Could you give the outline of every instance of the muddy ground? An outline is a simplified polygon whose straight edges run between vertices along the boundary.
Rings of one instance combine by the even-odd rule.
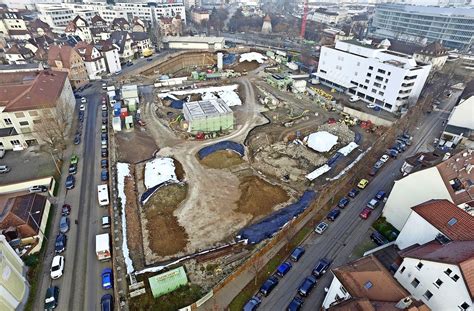
[[[154,152],[158,149],[154,141],[146,131],[142,131],[138,127],[133,130],[125,132],[125,131],[120,132],[114,134],[118,145],[117,149],[118,155],[117,161],[119,162],[136,163],[152,157]]]

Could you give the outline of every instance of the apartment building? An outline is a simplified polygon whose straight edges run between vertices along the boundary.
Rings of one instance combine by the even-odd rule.
[[[423,301],[432,311],[457,310],[462,311],[473,310],[474,284],[474,279],[471,272],[474,271],[474,241],[454,241],[447,243],[435,240],[428,243],[410,248],[399,253],[403,260],[394,276],[397,280],[410,294],[415,299]]]
[[[104,58],[96,47],[83,41],[78,43],[75,47],[76,52],[80,55],[85,64],[88,76],[90,80],[94,80],[101,79],[102,75],[104,75],[107,71],[107,70]]]
[[[73,10],[65,6],[60,5],[48,4],[36,4],[36,8],[39,13],[38,17],[44,22],[48,24],[52,29],[53,32],[58,33],[62,33],[70,21],[71,21],[72,17],[76,15]]]
[[[42,140],[34,130],[34,125],[43,122],[46,117],[54,115],[54,111],[58,105],[65,105],[73,110],[75,105],[75,100],[71,85],[69,81],[67,72],[44,70],[45,71],[27,72],[0,73],[0,89],[2,89],[2,99],[0,102],[0,146],[2,146],[7,150],[21,150],[33,145],[41,144]]]
[[[317,23],[321,23],[329,25],[333,25],[342,22],[347,18],[347,14],[344,12],[339,10],[338,12],[329,11],[328,9],[324,8],[319,8],[315,10],[310,14],[309,13],[308,19],[316,22]]]
[[[94,45],[99,51],[104,58],[105,63],[107,70],[107,72],[112,74],[121,70],[120,58],[119,53],[119,46],[112,44],[112,40],[108,39],[109,40],[100,41]]]
[[[321,83],[342,92],[360,97],[362,101],[376,105],[389,112],[400,112],[416,102],[426,81],[431,68],[431,64],[423,64],[416,62],[414,58],[408,55],[388,50],[390,43],[387,39],[374,46],[370,41],[358,41],[353,39],[345,41],[337,41],[334,47],[322,46],[317,75]]]
[[[425,40],[429,42],[437,41],[441,41],[443,45],[449,48],[461,50],[466,50],[470,48],[474,41],[474,29],[472,26],[474,22],[474,8],[458,6],[454,7],[443,7],[412,5],[398,4],[392,3],[390,4],[381,4],[376,6],[375,12],[371,29],[371,35],[382,38],[390,38],[407,41],[418,42]]]
[[[9,37],[13,39],[22,40],[28,40],[31,36],[27,29],[25,21],[17,13],[13,12],[5,12],[0,14],[0,32]]]
[[[128,32],[124,31],[115,31],[111,33],[110,37],[111,43],[119,47],[119,56],[121,64],[125,63],[130,60],[134,58],[134,52],[132,47],[133,41],[130,34]]]
[[[72,87],[77,88],[89,82],[87,70],[84,62],[81,57],[71,46],[67,45],[54,45],[49,48],[48,53],[48,65],[54,70],[67,72]]]
[[[474,111],[474,95],[462,101],[453,108],[447,122],[446,126],[443,131],[440,142],[449,147],[454,148],[462,144],[468,148],[474,148],[474,119],[472,115]]]
[[[203,8],[197,7],[195,7],[191,12],[191,18],[194,23],[199,25],[200,24],[204,21],[207,20],[209,20],[210,14],[209,10]]]
[[[89,27],[89,23],[84,18],[79,15],[78,15],[71,21],[70,21],[66,27],[64,32],[69,35],[75,36],[79,36],[82,40],[88,43],[92,43],[92,35]]]

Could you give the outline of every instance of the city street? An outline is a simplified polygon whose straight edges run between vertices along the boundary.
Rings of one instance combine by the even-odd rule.
[[[400,178],[400,168],[405,158],[421,151],[426,151],[426,146],[431,144],[436,137],[438,137],[443,127],[442,120],[446,120],[460,93],[456,92],[449,99],[443,98],[446,102],[443,107],[444,111],[433,112],[425,115],[421,126],[411,133],[414,137],[412,146],[404,153],[395,160],[390,160],[373,180],[343,211],[334,223],[328,221],[329,227],[321,236],[314,233],[302,244],[307,251],[300,260],[294,264],[290,271],[279,283],[273,292],[268,297],[264,298],[259,309],[264,310],[282,310],[288,305],[306,276],[310,275],[312,270],[320,258],[328,258],[332,260],[331,268],[346,264],[355,246],[364,241],[371,225],[381,214],[383,206],[376,208],[368,220],[363,220],[358,216],[369,200],[380,190],[390,191],[396,178]],[[313,310],[321,305],[325,296],[324,288],[329,286],[333,277],[329,270],[318,282],[317,286],[305,301],[303,310]]]
[[[104,231],[100,226],[100,217],[107,214],[107,210],[99,207],[97,200],[97,186],[100,182],[100,126],[101,122],[100,111],[101,92],[100,83],[95,83],[90,87],[80,93],[87,98],[85,117],[81,144],[72,146],[72,152],[66,155],[63,170],[63,176],[56,206],[56,213],[54,217],[46,255],[43,262],[43,273],[38,285],[39,294],[36,298],[36,309],[42,309],[46,290],[51,285],[59,286],[60,290],[58,310],[100,310],[100,298],[105,292],[101,287],[101,281],[100,274],[103,268],[110,267],[110,263],[100,263],[97,259],[95,253],[95,235]],[[71,204],[71,230],[67,233],[68,239],[66,249],[62,254],[65,258],[65,268],[63,276],[56,280],[51,280],[49,274],[51,262],[54,255],[54,240],[59,230],[60,209],[63,203]],[[66,190],[63,184],[66,176],[71,153],[79,155],[78,169],[75,188],[71,190]],[[77,119],[77,110],[73,118]]]

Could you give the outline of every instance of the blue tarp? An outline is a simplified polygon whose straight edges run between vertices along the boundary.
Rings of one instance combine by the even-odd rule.
[[[208,146],[201,149],[198,153],[199,159],[201,160],[207,156],[217,151],[222,150],[232,150],[240,154],[240,156],[244,156],[244,154],[245,150],[243,145],[232,141],[223,141],[212,145]]]
[[[355,135],[354,142],[357,144],[359,144],[362,138],[361,134],[359,132],[355,131]]]
[[[231,53],[229,54],[224,54],[223,57],[223,64],[226,65],[230,65],[236,62],[236,54]]]
[[[184,102],[180,100],[172,100],[170,106],[171,107],[175,109],[183,109],[183,104]]]
[[[328,159],[327,164],[327,165],[332,166],[344,155],[340,154],[342,153],[336,152],[332,157]]]
[[[300,214],[306,209],[308,208],[316,196],[315,191],[307,190],[298,201],[270,215],[258,222],[240,230],[237,236],[238,239],[247,239],[249,244],[256,244],[267,238],[271,237],[285,225],[289,221]]]

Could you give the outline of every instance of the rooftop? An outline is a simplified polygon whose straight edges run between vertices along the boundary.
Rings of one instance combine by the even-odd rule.
[[[2,206],[0,213],[0,224],[2,229],[5,229],[11,226],[15,227],[19,225],[26,224],[30,227],[37,233],[39,229],[36,224],[41,222],[42,215],[47,198],[44,195],[34,194],[28,194],[10,197]],[[11,215],[14,217],[7,217]]]
[[[432,200],[413,207],[412,210],[422,217],[428,222],[435,227],[451,240],[456,241],[466,241],[474,239],[474,217],[447,200]]]
[[[184,103],[183,109],[189,112],[191,119],[198,119],[210,117],[225,114],[232,113],[232,110],[227,106],[223,100],[219,99],[211,99],[211,100],[188,102]]]
[[[398,283],[379,261],[375,256],[370,255],[351,262],[343,266],[332,269],[333,273],[353,298],[366,298],[372,301],[397,302],[410,295]]]
[[[163,37],[162,42],[182,42],[203,43],[207,43],[211,44],[218,43],[222,43],[222,45],[225,41],[225,37],[207,37],[187,36],[183,37],[171,36],[167,36]]]
[[[448,121],[448,125],[451,125],[455,126],[469,129],[474,131],[474,117],[473,119],[474,111],[474,95],[460,102],[457,106],[455,106],[450,117]]]
[[[474,18],[474,9],[467,7],[455,6],[457,7],[443,7],[427,6],[415,5],[393,4],[382,4],[376,6],[376,10],[379,9],[390,9],[396,11],[402,12],[419,14],[426,15],[436,15],[452,17],[458,16],[461,17],[467,17]]]
[[[62,91],[67,78],[68,73],[64,72],[44,70],[45,71],[5,73],[0,73],[0,106],[5,106],[4,112],[12,112],[55,107],[58,99]]]

